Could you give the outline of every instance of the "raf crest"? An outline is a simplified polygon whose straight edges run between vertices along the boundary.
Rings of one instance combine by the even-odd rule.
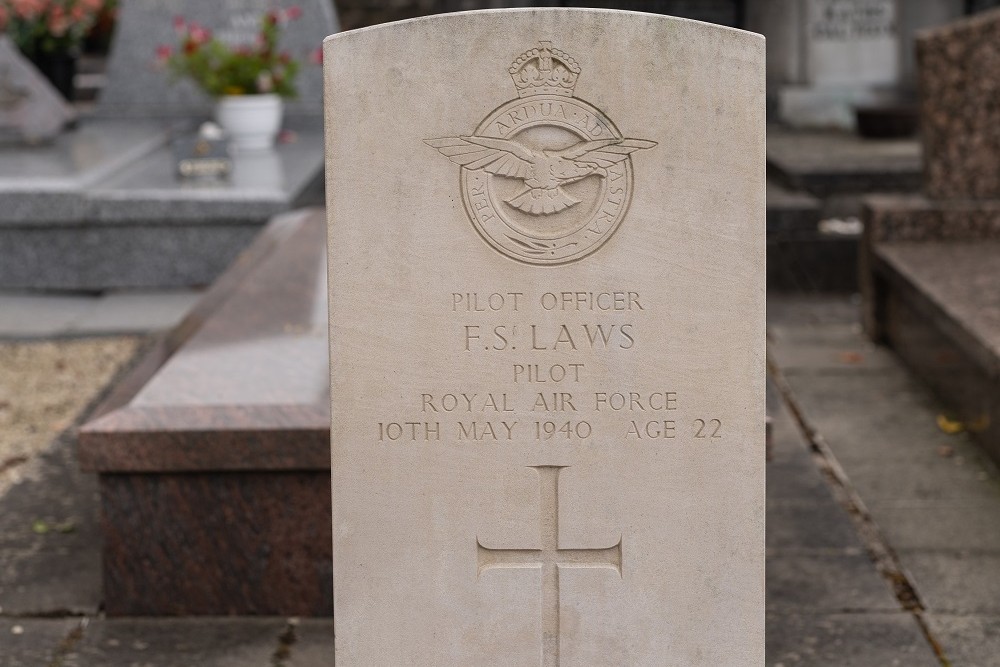
[[[573,95],[581,69],[572,56],[543,42],[517,57],[508,70],[520,96],[492,112],[472,134],[425,141],[461,167],[461,187],[466,210],[476,230],[494,249],[516,260],[533,264],[552,265],[575,261],[591,253],[607,241],[623,220],[632,196],[631,152],[656,146],[654,141],[625,138],[601,111]]]

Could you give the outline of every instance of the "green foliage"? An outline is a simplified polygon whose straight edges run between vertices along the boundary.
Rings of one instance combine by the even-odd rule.
[[[298,18],[299,12],[295,7],[287,10],[267,12],[262,19],[256,45],[234,47],[224,43],[211,35],[210,31],[194,22],[187,23],[180,19],[174,24],[181,36],[181,43],[176,51],[166,47],[158,48],[158,58],[176,78],[188,77],[212,97],[272,93],[285,97],[294,97],[298,94],[294,83],[299,71],[299,63],[286,52],[278,52],[278,42],[282,24],[288,20]]]
[[[43,53],[64,53],[75,54],[80,50],[81,44],[101,14],[115,11],[115,5],[104,0],[0,0],[0,31],[6,31],[24,54],[31,56]]]

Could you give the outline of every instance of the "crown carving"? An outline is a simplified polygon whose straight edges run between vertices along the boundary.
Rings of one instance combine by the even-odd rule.
[[[510,65],[509,72],[517,89],[520,98],[541,94],[554,94],[572,96],[581,69],[575,60],[563,51],[551,47],[551,42],[541,41],[539,47],[524,52]]]

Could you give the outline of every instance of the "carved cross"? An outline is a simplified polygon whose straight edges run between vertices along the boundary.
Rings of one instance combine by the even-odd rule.
[[[610,568],[622,575],[622,539],[611,547],[592,549],[561,549],[558,545],[558,480],[560,471],[564,466],[531,466],[538,472],[540,484],[540,519],[541,549],[501,549],[484,547],[477,538],[478,556],[478,575],[482,574],[485,570],[497,568],[542,568],[541,613],[542,639],[541,656],[541,667],[559,667],[560,619],[559,570],[564,567]]]

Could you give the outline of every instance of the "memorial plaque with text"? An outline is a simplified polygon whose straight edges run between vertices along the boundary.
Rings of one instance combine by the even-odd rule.
[[[764,658],[764,41],[751,33],[668,17],[601,10],[543,9],[449,14],[331,36],[325,44],[331,342],[332,462],[336,648],[337,665],[758,665]]]

